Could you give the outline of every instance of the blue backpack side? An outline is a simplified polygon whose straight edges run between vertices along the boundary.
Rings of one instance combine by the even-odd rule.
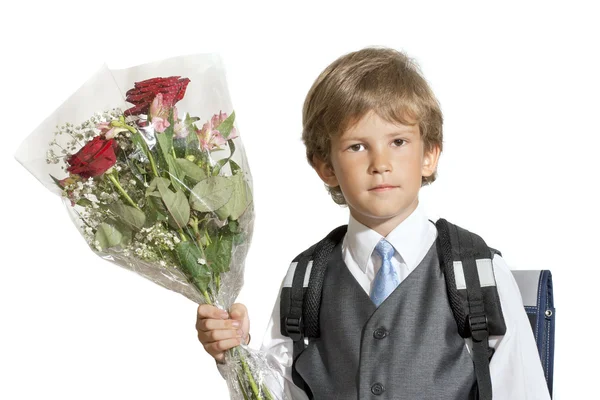
[[[524,307],[529,319],[536,342],[550,394],[552,395],[553,381],[554,352],[555,332],[555,312],[553,294],[552,273],[548,270],[514,270],[512,273],[519,287],[523,301]]]

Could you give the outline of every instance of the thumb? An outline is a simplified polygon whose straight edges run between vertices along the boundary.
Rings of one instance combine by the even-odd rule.
[[[240,321],[242,324],[241,329],[243,333],[243,342],[246,343],[248,342],[249,327],[250,323],[248,313],[246,306],[240,303],[236,303],[231,306],[230,311],[230,316],[232,319]]]
[[[230,315],[232,319],[241,320],[245,318],[247,318],[247,310],[246,306],[240,303],[234,303],[230,308]]]

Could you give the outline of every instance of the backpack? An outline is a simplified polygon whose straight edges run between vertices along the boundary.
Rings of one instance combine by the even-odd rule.
[[[488,247],[482,238],[443,219],[439,219],[435,224],[438,232],[436,243],[439,260],[445,279],[449,301],[459,334],[464,338],[472,338],[472,355],[480,400],[492,400],[492,391],[489,363],[494,351],[489,347],[488,340],[489,335],[505,335],[506,328],[496,287],[492,264],[494,254],[501,255],[499,251]],[[329,256],[334,248],[343,238],[347,230],[347,225],[342,225],[332,231],[323,239],[294,258],[286,276],[280,295],[280,320],[281,334],[293,340],[293,354],[292,377],[294,384],[305,391],[312,398],[310,390],[295,369],[296,360],[312,339],[320,336],[319,319],[322,287]],[[555,313],[553,302],[552,281],[550,271],[513,271],[524,301],[525,310],[532,326],[550,393],[552,393],[552,383],[554,348],[554,325]]]
[[[552,275],[549,270],[516,270],[511,272],[519,287],[523,301],[524,307],[530,322],[537,346],[544,372],[550,395],[552,395],[553,383],[554,350],[555,334],[555,311],[553,297]]]

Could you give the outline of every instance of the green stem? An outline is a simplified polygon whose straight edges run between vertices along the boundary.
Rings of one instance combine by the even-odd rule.
[[[132,127],[125,125],[133,134],[137,142],[141,147],[144,153],[148,158],[150,162],[152,171],[155,177],[159,177],[159,176],[154,159],[152,156],[152,152],[149,148],[142,134],[136,130]]]
[[[202,159],[202,163],[203,163],[208,177],[212,176],[212,173],[210,169],[209,156],[204,153]]]
[[[264,393],[267,400],[273,400],[273,399],[272,395],[268,389],[265,385],[261,385],[261,388],[263,392]]]
[[[237,376],[237,381],[240,388],[240,390],[244,398],[244,400],[250,400],[246,392],[246,389],[243,384],[242,379],[238,371]]]
[[[251,388],[256,400],[263,400],[263,398],[260,394],[258,387],[252,375],[244,356],[238,351],[237,352],[242,365],[242,368],[247,378]],[[229,351],[235,352],[237,348],[234,348]]]
[[[213,242],[210,239],[210,237],[208,233],[208,229],[207,229],[204,231],[204,235],[207,241],[207,245],[209,245]]]
[[[185,234],[181,228],[178,231],[182,240],[182,241],[186,242],[187,240],[186,236],[185,235]]]
[[[154,159],[152,156],[151,152],[152,151],[148,149],[148,151],[147,156],[151,164],[151,166],[153,173],[155,177],[159,177],[159,176]]]
[[[192,217],[189,222],[188,224],[192,227],[198,246],[203,254],[203,258],[205,258],[206,259],[202,246],[200,239],[200,233],[198,227],[198,221],[196,217]]]
[[[206,290],[202,290],[202,293],[206,301],[206,304],[210,305],[214,305],[213,304],[209,296],[207,291]]]
[[[108,176],[111,181],[116,186],[119,191],[132,206],[141,211],[140,209],[127,193],[122,187],[118,181],[114,176],[113,174],[108,174]]]

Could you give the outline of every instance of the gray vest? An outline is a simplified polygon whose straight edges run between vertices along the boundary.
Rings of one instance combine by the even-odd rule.
[[[325,273],[320,312],[320,337],[312,340],[296,361],[295,368],[311,390],[315,400],[349,399],[464,400],[475,399],[476,382],[472,360],[458,331],[448,300],[444,278],[439,265],[435,243],[422,261],[415,269],[377,309],[373,303],[352,275],[343,261],[340,242],[333,251]]]

